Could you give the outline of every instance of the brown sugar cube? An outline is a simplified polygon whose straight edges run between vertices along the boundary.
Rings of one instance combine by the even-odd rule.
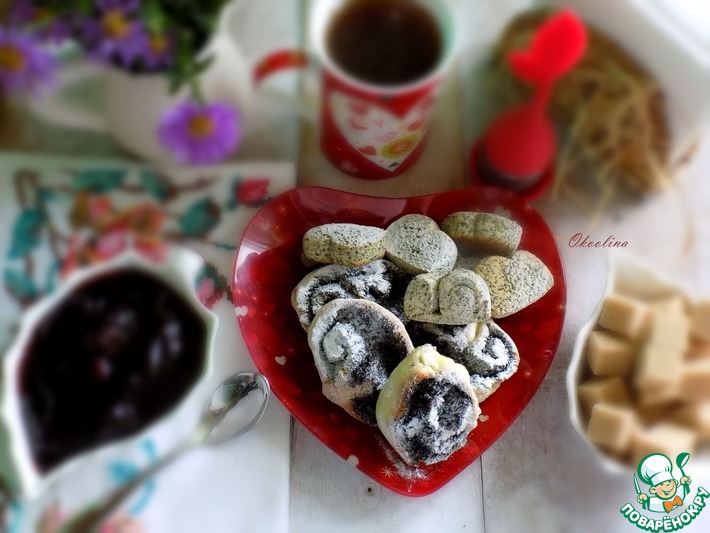
[[[599,319],[599,324],[603,327],[633,340],[638,339],[644,334],[647,326],[649,313],[648,306],[640,301],[619,295],[611,294],[606,297],[604,301]]]
[[[690,341],[690,320],[684,315],[669,315],[651,314],[650,327],[647,341],[650,345],[677,348],[683,352],[687,351]]]
[[[710,343],[710,299],[705,299],[697,302],[693,308],[691,314],[691,330],[693,337]]]
[[[658,389],[665,391],[672,389],[677,389],[680,385],[682,373],[684,353],[677,348],[653,345],[649,343],[643,346],[639,353],[634,373],[634,384],[637,389],[645,391]]]
[[[587,433],[590,440],[595,443],[606,447],[617,453],[622,453],[629,448],[636,424],[636,418],[633,409],[625,407],[604,403],[599,403],[593,406]]]
[[[624,338],[612,333],[603,331],[594,331],[590,333],[587,346],[587,359],[590,367],[593,373],[598,376],[625,376],[629,374],[631,369],[634,358],[634,347],[629,341]]]
[[[683,362],[682,369],[681,390],[683,398],[689,401],[695,401],[710,400],[710,359],[706,358],[701,358]]]
[[[694,340],[692,340],[688,349],[686,353],[686,359],[697,359],[706,357],[710,357],[710,343]]]
[[[630,406],[632,402],[629,392],[623,380],[619,377],[596,377],[582,383],[578,388],[579,398],[583,408],[586,413],[590,413],[594,405],[601,402],[624,406]]]
[[[710,401],[706,401],[699,403],[687,404],[677,409],[673,414],[673,419],[677,422],[688,427],[696,432],[699,438],[704,441],[710,442]]]
[[[656,300],[650,303],[649,306],[652,313],[664,316],[677,315],[686,315],[686,300],[682,296],[678,295],[659,300]]]
[[[697,436],[695,432],[687,428],[676,424],[665,422],[661,422],[648,429],[641,429],[637,430],[632,438],[632,464],[636,465],[645,457],[654,453],[662,453],[674,461],[678,454],[684,452],[693,454],[697,440]]]

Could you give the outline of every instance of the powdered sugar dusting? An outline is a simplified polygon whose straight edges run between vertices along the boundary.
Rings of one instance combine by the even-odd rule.
[[[343,298],[364,299],[378,303],[389,309],[400,318],[404,317],[401,311],[404,293],[410,277],[390,261],[377,260],[360,267],[348,267],[340,265],[327,265],[308,274],[293,291],[292,302],[303,327],[307,329],[317,312],[330,301]]]
[[[434,378],[428,378],[414,385],[409,393],[407,410],[397,419],[391,422],[389,434],[395,449],[400,450],[410,462],[422,462],[430,464],[446,459],[463,445],[469,432],[476,424],[476,420],[480,412],[470,387],[466,382],[468,377],[446,369]]]
[[[323,350],[326,360],[331,363],[344,360],[346,357],[350,357],[352,364],[357,365],[361,364],[365,357],[366,353],[365,341],[352,324],[347,323],[343,324],[334,324],[330,330],[325,335],[323,339]]]
[[[412,466],[404,462],[401,458],[386,441],[378,437],[378,441],[385,454],[387,459],[395,470],[399,477],[408,480],[422,480],[427,479],[428,475],[425,471],[417,467]]]
[[[463,326],[447,326],[432,324],[408,324],[408,330],[415,344],[427,342],[433,344],[440,353],[463,365],[470,374],[470,379],[479,401],[483,401],[504,381],[510,378],[518,370],[519,355],[513,340],[496,324],[490,320],[485,322]]]
[[[324,384],[323,392],[330,400],[344,408],[355,417],[372,425],[376,424],[374,412],[377,394],[399,362],[414,348],[402,323],[390,312],[376,303],[360,299],[336,299],[320,308],[309,329],[309,342],[320,377]]]

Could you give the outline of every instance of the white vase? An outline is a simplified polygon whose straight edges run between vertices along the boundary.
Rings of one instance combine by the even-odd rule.
[[[175,94],[170,94],[168,77],[161,73],[133,74],[116,68],[83,61],[65,66],[60,70],[57,90],[46,97],[30,101],[29,110],[40,119],[61,127],[72,128],[108,133],[122,147],[139,158],[155,163],[174,163],[173,156],[158,142],[157,129],[161,115],[177,102],[186,100],[189,96],[188,88],[184,88]],[[203,94],[207,102],[226,102],[237,108],[241,115],[243,127],[248,127],[253,96],[251,71],[246,61],[233,40],[226,34],[219,32],[210,39],[202,55],[213,55],[213,61],[209,68],[200,75],[200,83]],[[103,103],[99,109],[93,109],[68,102],[62,98],[63,91],[70,86],[93,79],[102,84]]]

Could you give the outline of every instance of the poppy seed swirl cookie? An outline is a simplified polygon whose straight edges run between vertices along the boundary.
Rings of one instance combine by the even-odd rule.
[[[404,320],[403,305],[403,298],[411,277],[393,263],[381,259],[360,267],[349,267],[338,265],[330,265],[319,268],[305,276],[292,292],[291,301],[303,328],[307,330],[315,315],[322,306],[337,298],[369,300],[379,304],[393,312],[400,320]]]
[[[387,440],[403,459],[410,465],[431,464],[445,460],[464,445],[471,430],[475,428],[481,411],[466,370],[463,366],[440,354],[429,344],[415,349],[398,365],[380,392],[376,412],[378,426]]]
[[[367,424],[376,425],[375,407],[379,393],[391,373],[414,347],[401,321],[387,309],[371,301],[359,299],[336,299],[326,304],[317,312],[308,330],[308,340],[321,381],[323,394],[331,401],[340,406],[357,419]]]
[[[518,350],[510,336],[491,320],[475,323],[462,326],[449,326],[412,322],[407,325],[410,336],[415,345],[427,343],[434,345],[440,353],[463,365],[470,374],[470,380],[479,402],[483,402],[505,381],[517,371],[520,359]]]

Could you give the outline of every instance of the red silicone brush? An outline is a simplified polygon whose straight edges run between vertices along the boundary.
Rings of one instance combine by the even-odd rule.
[[[518,77],[536,86],[536,91],[533,97],[527,104],[510,109],[502,114],[491,124],[481,140],[473,149],[471,155],[471,169],[484,182],[513,190],[530,197],[540,194],[549,183],[543,176],[551,177],[550,169],[556,148],[556,134],[546,112],[552,90],[557,79],[576,65],[586,50],[587,38],[584,26],[577,16],[570,10],[563,10],[544,23],[535,34],[528,50],[511,52],[508,57],[509,65]]]

